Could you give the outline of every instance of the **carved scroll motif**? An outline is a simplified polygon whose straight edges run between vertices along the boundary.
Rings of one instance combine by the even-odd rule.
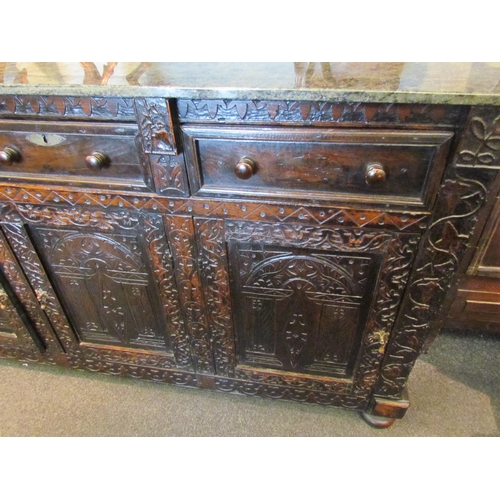
[[[485,142],[497,140],[490,130],[497,120],[492,108],[473,108],[464,139],[452,164],[448,169],[440,189],[438,200],[434,209],[434,219],[424,236],[424,242],[419,253],[397,324],[388,346],[380,378],[375,391],[376,396],[394,399],[402,398],[403,391],[408,377],[426,339],[431,332],[439,313],[439,309],[467,247],[468,242],[474,231],[482,208],[485,203],[488,190],[496,174],[491,166],[497,164],[494,159],[486,165],[481,164],[479,157],[488,147]],[[491,117],[488,126],[486,120],[487,116]],[[474,152],[469,156],[463,152]]]

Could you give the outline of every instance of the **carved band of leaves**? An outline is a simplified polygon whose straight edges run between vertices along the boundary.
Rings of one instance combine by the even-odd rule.
[[[95,353],[89,352],[88,350],[82,351],[77,351],[69,353],[68,360],[71,367],[89,370],[89,371],[106,373],[112,375],[123,376],[184,386],[197,387],[197,380],[195,375],[191,373],[168,370],[159,367],[149,366],[145,366],[138,364],[130,364],[122,363],[117,360],[103,359],[100,351]]]
[[[123,211],[119,212],[108,212],[84,210],[76,208],[58,208],[43,206],[25,205],[19,204],[14,207],[24,220],[31,223],[48,223],[58,226],[67,226],[90,227],[97,228],[101,230],[110,230],[114,228],[129,229],[135,228],[139,223],[139,216],[130,212]],[[9,212],[4,211],[3,216],[4,220],[12,220],[16,221],[16,213],[11,211]]]
[[[274,244],[287,245],[291,243],[295,246],[304,246],[323,249],[348,250],[378,250],[389,242],[391,235],[382,232],[363,230],[352,230],[340,228],[320,228],[313,226],[307,226],[299,224],[273,224],[244,221],[226,221],[226,236],[228,240],[233,239],[239,241],[263,241]]]
[[[419,124],[451,125],[457,123],[461,116],[462,110],[458,107],[435,105],[401,104],[338,103],[310,101],[224,100],[199,100],[177,99],[177,105],[181,122],[212,121],[216,122],[283,123],[323,123],[402,124],[406,123]]]
[[[55,115],[67,117],[82,117],[98,119],[117,119],[127,121],[132,121],[135,117],[133,99],[119,98],[81,97],[35,96],[0,96],[0,115],[37,115],[48,116]]]

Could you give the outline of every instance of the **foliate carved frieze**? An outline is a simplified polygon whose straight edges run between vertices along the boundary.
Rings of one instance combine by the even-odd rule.
[[[195,235],[192,217],[165,216],[168,237],[173,257],[174,269],[179,292],[181,308],[185,321],[187,331],[190,337],[191,349],[196,370],[202,373],[213,373],[213,363],[210,345],[209,329],[201,286],[196,252]]]
[[[49,211],[58,206],[65,207],[94,207],[116,209],[127,209],[134,211],[156,212],[174,215],[184,215],[223,218],[235,218],[243,220],[263,220],[275,222],[290,222],[295,221],[320,225],[326,224],[365,228],[394,229],[400,231],[412,231],[424,229],[430,213],[419,211],[387,211],[372,209],[364,209],[329,207],[298,207],[294,204],[288,204],[268,202],[264,203],[249,200],[241,201],[230,201],[210,199],[163,198],[159,197],[89,193],[64,189],[56,190],[40,186],[36,188],[8,186],[0,186],[0,201],[14,202],[32,207],[43,205],[48,206]],[[70,209],[59,210],[64,213],[64,218],[73,219]],[[74,213],[86,213],[81,208]]]
[[[494,176],[494,172],[489,170],[488,175],[482,175],[482,181],[458,175],[456,171],[448,173],[448,178],[443,182],[436,207],[434,220],[424,236],[424,240],[416,262],[396,326],[387,348],[380,378],[374,395],[401,400],[407,379],[427,337],[431,332],[434,320],[438,317],[439,309],[449,287],[475,227],[481,208],[485,203],[488,187]]]
[[[468,122],[459,147],[454,163],[458,167],[468,167],[500,169],[500,113],[497,107],[474,107],[471,111]]]
[[[378,250],[386,245],[392,236],[382,232],[359,230],[351,230],[340,228],[321,228],[297,224],[280,224],[258,223],[243,221],[226,221],[226,236],[228,240],[234,239],[238,241],[261,241],[267,244],[288,245],[326,250],[332,249],[337,250]]]
[[[16,204],[15,208],[6,206],[2,208],[2,218],[6,221],[18,221],[22,219],[26,222],[37,223],[45,223],[60,227],[71,226],[95,228],[101,230],[110,230],[118,228],[123,229],[133,229],[139,226],[140,218],[138,214],[134,214],[127,211],[113,212],[107,212],[92,210],[82,210],[76,207],[70,208],[57,208],[53,207]]]
[[[458,107],[434,105],[396,104],[339,103],[300,101],[218,100],[198,100],[178,99],[177,105],[181,122],[228,122],[249,123],[326,124],[333,123],[355,125],[407,125],[453,125],[459,121],[463,111]]]
[[[71,357],[80,357],[90,364],[91,363],[96,365],[100,363],[104,364],[109,363],[113,364],[118,363],[123,366],[139,366],[147,368],[160,369],[171,369],[176,367],[176,363],[172,356],[163,356],[156,354],[141,352],[136,352],[129,350],[117,350],[101,348],[95,348],[86,346],[83,348],[77,347],[71,351]]]
[[[257,381],[216,378],[216,390],[223,392],[236,392],[247,395],[265,397],[275,399],[289,400],[299,402],[331,406],[341,407],[354,410],[364,410],[367,404],[366,398],[360,397],[353,395],[339,393],[329,388],[325,391],[317,390],[312,390],[301,385],[273,385],[265,383],[260,380]]]
[[[186,175],[183,155],[171,156],[173,155],[156,155],[150,154],[149,158],[155,186],[158,193],[165,196],[189,196],[188,184]]]
[[[0,116],[12,117],[35,116],[51,117],[68,119],[72,118],[77,119],[83,118],[88,119],[129,121],[135,121],[135,115],[133,99],[119,98],[79,97],[41,96],[0,96]]]
[[[212,345],[217,373],[230,377],[233,372],[236,362],[233,328],[232,323],[232,312],[227,255],[224,236],[224,221],[220,219],[211,219],[195,218],[195,226],[197,234],[200,268],[210,327]]]
[[[68,364],[73,368],[84,369],[95,372],[108,373],[106,374],[121,376],[128,376],[134,378],[191,387],[197,387],[197,377],[192,373],[179,371],[170,369],[168,370],[163,367],[168,365],[168,358],[165,358],[161,361],[156,360],[156,366],[143,359],[137,360],[138,365],[133,362],[118,359],[118,355],[108,356],[102,356],[101,350],[90,350],[86,349],[85,352],[79,351],[72,352],[68,354]]]
[[[169,101],[161,98],[135,98],[135,105],[137,120],[142,139],[144,153],[167,154],[176,154],[177,150],[174,135],[174,131]]]

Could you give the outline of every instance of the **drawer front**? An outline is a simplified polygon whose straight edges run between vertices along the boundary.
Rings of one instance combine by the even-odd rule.
[[[436,192],[453,134],[448,132],[327,130],[292,128],[206,127],[192,125],[183,127],[184,139],[192,185],[199,195],[218,194],[222,195],[265,196],[326,200],[341,199],[359,202],[406,204],[426,206]]]
[[[142,190],[150,190],[151,183],[149,175],[139,154],[140,146],[136,142],[137,126],[129,124],[97,124],[77,123],[0,121],[0,149],[3,153],[0,162],[0,179],[4,181],[18,180],[32,182],[53,183],[123,189]]]

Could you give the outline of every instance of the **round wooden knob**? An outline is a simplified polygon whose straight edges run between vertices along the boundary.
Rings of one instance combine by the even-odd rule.
[[[239,160],[234,170],[237,177],[241,179],[249,179],[255,172],[255,162],[251,159],[247,157],[244,157]]]
[[[11,147],[5,147],[4,149],[0,151],[0,163],[7,166],[12,165],[12,163],[21,161],[21,155],[19,151],[18,150]]]
[[[90,155],[86,157],[86,163],[89,169],[94,171],[98,171],[103,168],[108,167],[111,163],[110,157],[103,153],[99,152],[95,152]]]
[[[379,163],[373,163],[366,167],[365,175],[365,179],[368,185],[377,185],[382,183],[386,181],[387,175],[386,171],[383,165]]]

